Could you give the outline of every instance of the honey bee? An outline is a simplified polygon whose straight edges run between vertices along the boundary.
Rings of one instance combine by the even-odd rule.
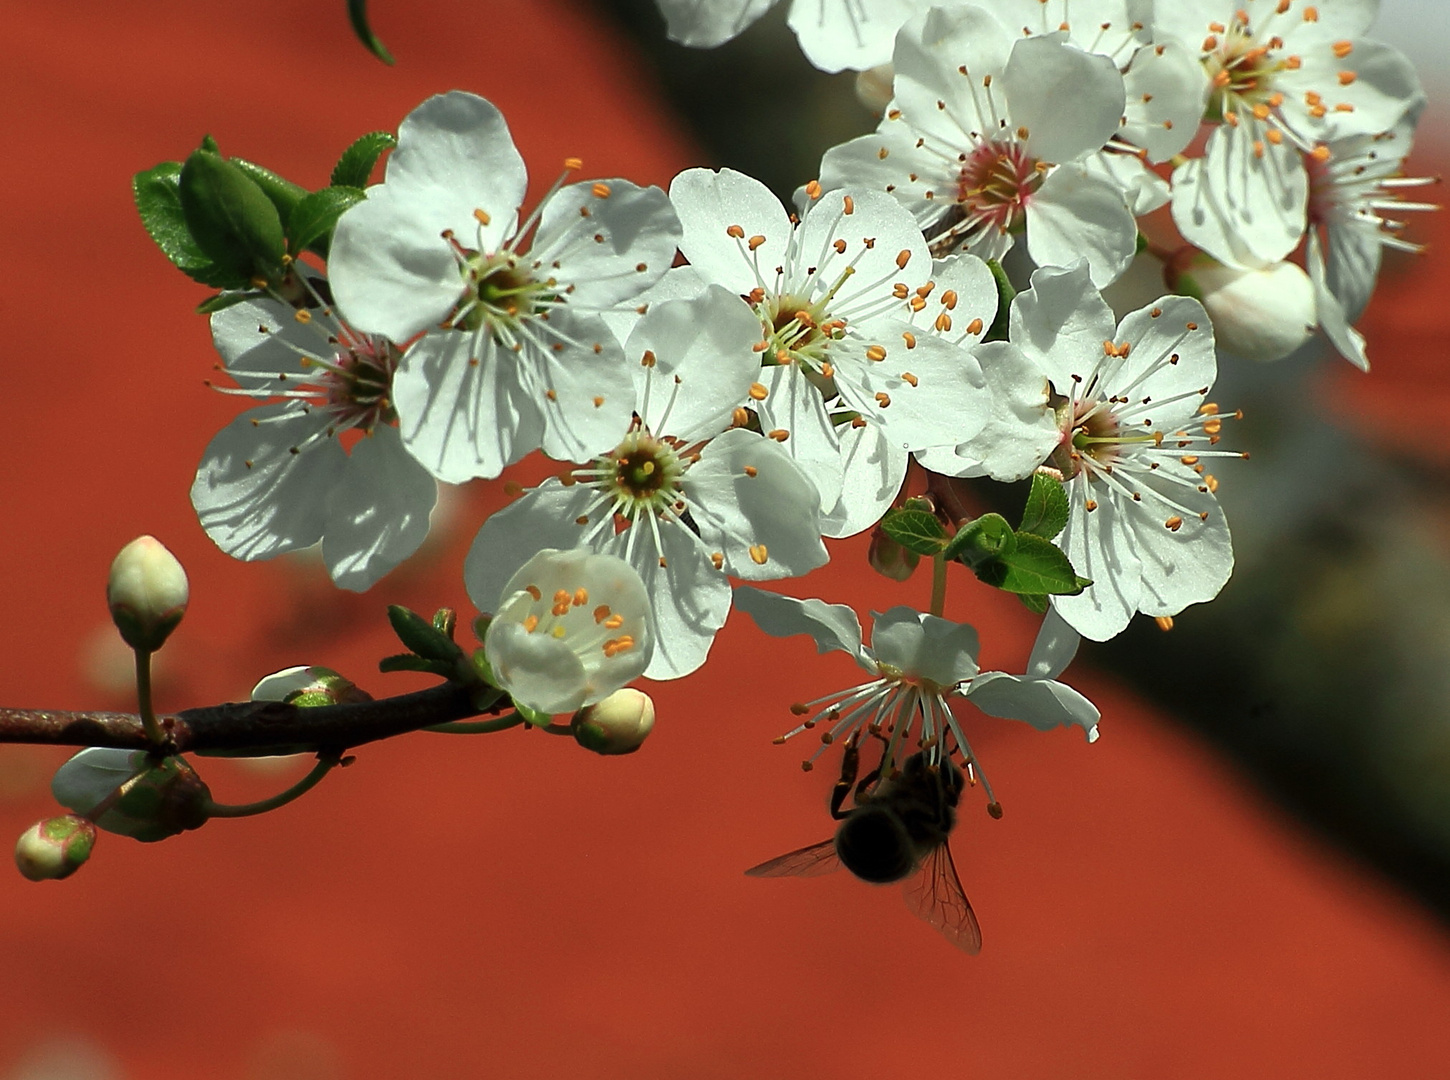
[[[793,851],[750,868],[745,874],[756,877],[817,876],[843,866],[859,879],[878,884],[902,881],[907,907],[943,934],[956,947],[974,956],[981,948],[981,929],[961,884],[947,840],[956,823],[956,808],[965,783],[961,770],[945,756],[931,763],[923,751],[907,757],[896,774],[884,777],[876,769],[858,784],[859,748],[849,743],[831,801],[831,816],[841,822],[833,838]],[[841,809],[854,788],[853,808]]]

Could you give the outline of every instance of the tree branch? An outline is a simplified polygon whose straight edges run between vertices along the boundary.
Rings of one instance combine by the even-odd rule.
[[[230,703],[192,709],[158,717],[170,752],[228,752],[250,756],[267,756],[324,750],[339,753],[363,744],[509,707],[507,696],[485,711],[476,706],[467,687],[450,682],[429,689],[374,701],[303,708],[271,701]],[[0,708],[0,742],[148,750],[154,748],[139,716],[125,713],[13,709]]]

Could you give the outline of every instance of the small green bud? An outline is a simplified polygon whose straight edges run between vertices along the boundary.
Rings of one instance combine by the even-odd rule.
[[[89,858],[97,836],[96,825],[75,813],[39,821],[20,836],[15,849],[15,862],[21,874],[32,881],[64,879],[74,873]]]
[[[622,755],[637,751],[654,726],[655,712],[651,698],[642,691],[627,687],[615,691],[602,700],[575,713],[571,721],[571,731],[579,745],[602,755]]]
[[[184,616],[189,597],[189,585],[184,569],[171,552],[155,538],[148,535],[138,538],[125,546],[116,557],[111,566],[107,589],[107,598],[113,620],[122,637],[134,649],[149,652],[159,649]]]

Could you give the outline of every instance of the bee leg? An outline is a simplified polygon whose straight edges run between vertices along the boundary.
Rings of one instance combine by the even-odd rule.
[[[843,804],[855,785],[859,770],[859,750],[856,739],[846,742],[844,749],[840,776],[833,789],[830,805],[830,811],[833,819],[841,820],[849,816],[849,811],[842,811]]]

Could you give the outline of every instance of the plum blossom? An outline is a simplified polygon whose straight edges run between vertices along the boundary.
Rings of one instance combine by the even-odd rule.
[[[207,444],[190,495],[203,529],[224,552],[243,560],[266,559],[321,543],[324,562],[338,587],[364,591],[421,546],[437,496],[437,483],[405,449],[395,424],[391,384],[400,353],[385,337],[357,332],[323,304],[314,285],[304,279],[317,307],[297,308],[271,300],[248,301],[214,313],[211,320],[213,340],[223,362],[221,370],[239,384],[219,391],[266,402],[244,412]],[[362,435],[345,447],[350,432]]]
[[[728,575],[755,581],[798,575],[824,563],[828,557],[820,538],[818,492],[777,442],[735,425],[738,403],[759,392],[759,361],[752,347],[761,335],[757,318],[739,298],[714,285],[697,298],[655,302],[626,343],[627,355],[637,357],[635,417],[616,433],[617,444],[590,465],[546,481],[485,521],[464,564],[468,593],[481,608],[498,592],[504,579],[540,545],[613,553],[632,565],[644,581],[658,642],[646,674],[655,679],[678,678],[700,667],[729,612],[731,593]]]
[[[533,212],[518,220],[526,182],[524,165],[498,109],[477,95],[453,92],[428,99],[403,121],[383,182],[340,219],[332,242],[329,267],[338,304],[355,327],[404,343],[421,333],[399,362],[392,395],[404,444],[437,478],[452,482],[495,475],[539,446],[553,458],[579,461],[605,448],[630,416],[632,383],[618,344],[599,314],[628,302],[659,279],[673,260],[679,224],[663,192],[615,179],[564,185],[562,178]]]
[[[821,652],[846,651],[870,677],[866,682],[790,707],[797,716],[823,706],[775,742],[780,743],[821,726],[820,746],[803,765],[807,770],[836,741],[857,745],[867,736],[878,736],[887,742],[880,767],[886,776],[907,754],[923,749],[931,762],[959,756],[970,781],[982,780],[990,806],[997,805],[950,701],[963,697],[991,716],[1024,721],[1041,730],[1073,724],[1083,729],[1089,741],[1096,741],[1099,711],[1081,694],[1057,680],[1076,652],[1078,634],[1049,613],[1024,676],[979,671],[976,658],[980,646],[975,628],[901,606],[875,614],[869,647],[853,609],[815,599],[797,599],[744,586],[736,587],[736,606],[750,615],[762,632],[779,637],[808,634]]]
[[[496,612],[485,634],[484,651],[499,687],[509,693],[515,703],[548,715],[569,712],[600,701],[641,674],[648,665],[654,642],[644,584],[629,564],[613,556],[582,551],[539,550],[507,580],[500,594],[487,603]]]
[[[1188,297],[1170,296],[1128,314],[1115,328],[1112,311],[1092,284],[1085,264],[1070,269],[1044,268],[1032,274],[1032,288],[1013,299],[1010,337],[1052,384],[1061,441],[1049,461],[1063,473],[1070,508],[1068,524],[1057,541],[1078,573],[1094,581],[1081,595],[1052,597],[1057,613],[1081,635],[1102,641],[1122,631],[1135,611],[1156,617],[1174,615],[1189,604],[1213,599],[1228,579],[1233,561],[1228,525],[1213,495],[1219,482],[1205,469],[1212,458],[1245,456],[1217,448],[1223,419],[1216,405],[1205,401],[1216,374],[1214,334],[1201,304]]]
[[[893,499],[905,470],[906,450],[958,442],[980,430],[988,405],[985,383],[969,346],[982,337],[995,312],[997,294],[983,264],[955,266],[951,283],[937,282],[926,244],[908,213],[882,192],[823,194],[812,184],[798,226],[764,185],[735,171],[694,169],[677,175],[670,190],[685,232],[679,246],[697,275],[746,298],[757,315],[758,388],[741,402],[757,417],[760,429],[780,444],[817,486],[826,518],[826,535],[841,536],[867,528]]]
[[[894,102],[875,132],[829,150],[821,162],[821,184],[827,189],[864,187],[887,191],[912,213],[937,255],[961,249],[986,259],[1001,259],[1025,227],[1028,254],[1040,265],[1062,265],[1086,256],[1097,284],[1108,284],[1125,270],[1135,253],[1137,230],[1120,185],[1078,166],[1117,136],[1127,107],[1123,78],[1112,59],[1077,48],[1058,36],[1022,36],[979,7],[933,8],[901,28],[894,51]]]

